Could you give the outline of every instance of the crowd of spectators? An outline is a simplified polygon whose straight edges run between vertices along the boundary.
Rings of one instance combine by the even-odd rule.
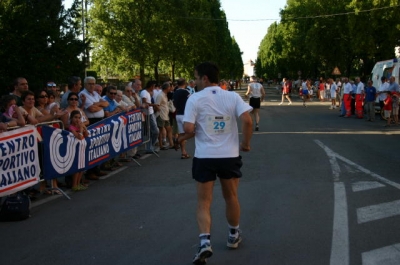
[[[176,122],[177,110],[182,115],[187,97],[196,92],[194,80],[187,81],[181,78],[176,83],[166,82],[160,86],[154,81],[149,81],[143,90],[141,79],[136,79],[129,83],[122,89],[109,85],[99,85],[94,77],[88,76],[83,80],[75,75],[68,79],[68,84],[57,85],[54,81],[48,81],[43,88],[30,90],[27,78],[19,77],[15,79],[10,90],[9,94],[1,97],[0,132],[8,131],[29,124],[37,126],[52,126],[68,130],[78,138],[82,139],[87,136],[86,127],[113,115],[138,108],[142,109],[142,121],[150,123],[149,130],[150,141],[145,145],[144,152],[158,154],[159,150],[182,149],[181,159],[190,158],[185,148],[185,142],[177,143],[179,131],[181,134],[183,126],[182,121]],[[138,152],[138,146],[115,158],[110,160],[99,166],[65,177],[65,181],[54,179],[50,182],[42,181],[35,187],[28,190],[32,199],[38,194],[61,194],[58,187],[66,187],[76,191],[86,190],[90,181],[95,181],[108,173],[104,171],[111,171],[123,165],[119,162],[129,162],[139,158],[143,155]],[[186,93],[174,102],[174,93],[178,90],[182,90]]]

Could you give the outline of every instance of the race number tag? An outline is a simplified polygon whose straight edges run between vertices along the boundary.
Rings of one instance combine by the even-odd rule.
[[[221,134],[230,133],[231,131],[231,117],[229,116],[208,116],[207,119],[207,132],[210,134]]]

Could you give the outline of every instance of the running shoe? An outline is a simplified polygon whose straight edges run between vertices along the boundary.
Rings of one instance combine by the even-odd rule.
[[[259,131],[259,127],[257,125],[255,128],[255,131]]]
[[[238,232],[238,236],[236,237],[229,236],[228,239],[227,243],[227,247],[234,249],[238,248],[239,244],[242,240],[241,233],[240,229]]]
[[[202,265],[206,264],[207,260],[207,258],[211,257],[213,253],[212,250],[211,245],[207,243],[205,243],[199,247],[198,251],[195,255],[194,259],[193,260],[193,264],[198,265]]]

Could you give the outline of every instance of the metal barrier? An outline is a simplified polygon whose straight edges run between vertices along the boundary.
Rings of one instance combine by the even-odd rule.
[[[36,127],[38,134],[37,133],[38,142],[39,162],[41,170],[40,179],[39,183],[47,180],[43,178],[44,170],[44,165],[43,161],[45,156],[43,140],[41,134],[41,128],[45,126],[51,126],[58,125],[57,127],[61,129],[65,129],[63,124],[61,120],[53,120],[55,121],[44,122],[33,125]],[[142,143],[138,146],[134,147],[137,148],[144,146],[148,150],[153,150],[150,148],[151,142],[151,118],[149,114],[147,109],[141,109],[142,117],[142,125],[141,129],[142,139]],[[51,179],[51,187],[47,190],[54,191],[58,191],[65,197],[70,200],[71,198],[60,188],[53,185],[53,179]],[[138,165],[141,166],[141,164],[134,158],[131,159]],[[21,128],[18,126],[13,127],[7,129],[11,130]],[[160,156],[154,151],[152,152],[158,157]]]
[[[50,126],[56,124],[58,124],[60,129],[64,129],[64,125],[62,121],[60,120],[56,120],[52,121],[39,123],[35,125],[36,128],[44,126]],[[54,196],[53,191],[57,190],[58,191],[65,197],[69,200],[71,200],[71,199],[63,190],[58,187],[54,187],[53,184],[53,178],[51,181],[50,179],[51,187],[49,190],[52,192],[52,196],[53,194]],[[41,138],[38,146],[39,150],[39,154],[41,157],[40,162],[40,166],[43,170],[43,158],[44,154],[42,140]],[[40,181],[46,181],[46,180],[41,178]]]

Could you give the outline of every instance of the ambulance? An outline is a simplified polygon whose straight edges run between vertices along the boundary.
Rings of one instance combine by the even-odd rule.
[[[371,75],[371,79],[373,82],[373,86],[378,90],[381,85],[381,77],[384,76],[388,79],[392,76],[395,76],[397,84],[398,82],[399,84],[400,67],[400,63],[399,63],[397,58],[394,59],[377,62],[372,70]]]
[[[378,91],[382,83],[381,80],[381,76],[385,76],[388,81],[391,76],[394,76],[397,83],[399,83],[400,69],[400,63],[397,58],[396,58],[388,60],[382,61],[377,62],[372,70],[371,75],[371,79],[373,83],[373,85],[377,90]],[[381,112],[379,101],[378,97],[377,97],[375,105],[375,109],[379,112]]]

